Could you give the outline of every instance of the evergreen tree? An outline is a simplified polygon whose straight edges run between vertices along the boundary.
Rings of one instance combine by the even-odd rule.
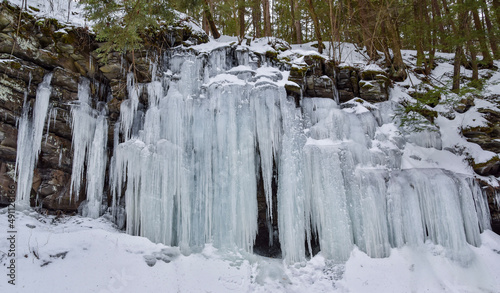
[[[168,1],[163,0],[82,0],[81,2],[85,4],[85,12],[88,19],[95,22],[94,29],[97,35],[97,40],[106,42],[100,49],[100,56],[106,60],[107,55],[110,51],[127,52],[133,52],[143,46],[143,42],[141,35],[145,34],[149,29],[158,29],[161,23],[172,19],[172,13],[169,9]]]

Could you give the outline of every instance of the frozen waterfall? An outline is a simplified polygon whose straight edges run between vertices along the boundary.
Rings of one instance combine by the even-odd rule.
[[[36,98],[34,108],[30,118],[30,104],[27,100],[27,93],[25,93],[25,98],[21,117],[18,122],[18,137],[17,141],[18,149],[16,158],[15,171],[17,175],[17,183],[16,208],[22,209],[29,208],[30,204],[30,200],[33,181],[33,175],[34,169],[38,161],[38,157],[40,153],[43,133],[46,118],[49,106],[49,102],[51,91],[51,84],[52,74],[47,74],[39,85],[36,92]]]
[[[87,200],[83,209],[83,215],[89,217],[96,218],[101,215],[101,205],[103,197],[105,175],[107,160],[107,154],[108,124],[106,116],[106,104],[102,102],[97,102],[97,109],[93,109],[90,94],[90,81],[87,79],[82,79],[79,84],[78,91],[78,102],[72,106],[72,133],[73,161],[71,181],[71,193],[75,195],[77,202],[80,194],[82,179],[86,165],[86,190]]]
[[[217,247],[252,252],[258,230],[258,183],[262,180],[270,245],[278,238],[283,258],[289,263],[304,261],[315,241],[325,257],[337,261],[346,261],[355,245],[372,257],[387,257],[391,248],[405,245],[418,246],[430,241],[443,246],[450,258],[466,263],[472,259],[469,245],[481,245],[480,232],[489,227],[489,213],[486,199],[479,186],[472,178],[440,169],[402,169],[401,160],[406,141],[381,134],[378,129],[390,126],[391,102],[381,103],[377,109],[356,110],[360,105],[338,105],[334,99],[305,98],[301,102],[301,107],[287,97],[284,85],[287,79],[287,73],[257,62],[252,54],[239,52],[237,59],[231,56],[229,47],[221,47],[210,52],[196,54],[180,50],[175,51],[153,66],[153,81],[145,84],[135,83],[130,76],[127,85],[129,96],[120,106],[120,119],[115,128],[115,147],[109,170],[114,215],[123,223],[125,215],[127,233],[144,236],[156,242],[179,246],[184,253],[200,251],[205,243],[211,242]],[[87,80],[80,85],[79,104],[73,107],[74,159],[72,185],[73,193],[78,196],[85,165],[87,169],[88,216],[98,217],[103,190],[106,155],[107,120],[104,111],[90,108]],[[420,142],[422,147],[441,148],[440,136],[424,133],[407,139]],[[124,199],[125,213],[119,213],[118,204]],[[277,211],[277,227],[273,227],[273,210]],[[142,104],[140,97],[147,97],[147,104]]]

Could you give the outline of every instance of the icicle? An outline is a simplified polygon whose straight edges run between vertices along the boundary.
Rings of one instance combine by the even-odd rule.
[[[272,224],[272,209],[273,205],[272,198],[273,164],[275,161],[278,166],[281,132],[281,127],[279,127],[281,117],[279,105],[280,98],[283,94],[277,87],[269,85],[265,85],[254,88],[251,93],[251,102],[253,106],[255,118],[255,130],[257,138],[257,142],[260,155],[260,165],[262,169],[262,174],[267,205],[267,213],[268,221]],[[271,234],[269,239],[271,242],[273,238]],[[274,232],[270,229],[269,233]]]
[[[101,212],[101,205],[103,194],[107,156],[106,152],[108,125],[106,115],[107,110],[105,104],[101,102],[97,104],[97,110],[92,109],[90,97],[90,81],[87,79],[82,79],[79,84],[78,99],[78,104],[72,105],[72,146],[74,151],[71,181],[71,196],[73,193],[78,201],[85,165],[87,173],[86,179],[87,187],[86,185],[87,204],[83,211],[83,215],[95,218],[99,217]]]
[[[89,217],[96,218],[101,215],[101,206],[104,188],[104,182],[107,159],[106,149],[108,128],[106,116],[105,103],[97,118],[95,131],[92,143],[88,151],[89,153],[87,163],[87,205],[88,213],[83,215]]]
[[[125,140],[131,139],[133,125],[136,115],[139,103],[139,96],[141,93],[141,89],[139,85],[134,82],[134,76],[131,72],[127,76],[127,90],[129,94],[129,98],[121,103],[120,108],[120,124],[122,128],[122,133],[124,134]]]
[[[62,156],[63,152],[62,145],[59,150],[59,156],[58,163],[58,167],[61,167],[62,161]]]
[[[32,187],[33,173],[35,167],[37,163],[39,154],[41,149],[41,143],[49,102],[51,91],[50,83],[53,75],[50,73],[45,76],[43,80],[39,85],[37,89],[36,98],[32,121],[29,117],[29,104],[25,101],[21,118],[19,122],[18,139],[17,143],[18,149],[16,159],[15,171],[17,175],[17,184],[16,207],[22,209],[30,208],[30,196]]]
[[[71,190],[70,201],[73,194],[75,198],[78,202],[81,187],[80,186],[83,176],[85,162],[92,144],[96,123],[93,111],[90,105],[90,81],[87,79],[82,79],[79,84],[78,89],[78,104],[73,105],[71,110],[72,120],[71,119],[72,134],[73,162],[71,180]]]
[[[308,198],[309,213],[311,214],[312,227],[316,230],[319,239],[322,252],[326,258],[340,261],[344,261],[349,258],[353,245],[353,234],[351,221],[349,217],[346,191],[344,188],[344,179],[340,167],[341,163],[339,153],[341,150],[338,145],[306,145],[304,150],[305,154],[305,184],[306,188],[305,193]]]
[[[305,207],[306,201],[303,181],[304,179],[302,171],[303,167],[302,154],[301,149],[305,142],[305,138],[302,133],[299,109],[295,108],[294,102],[287,100],[286,96],[282,96],[280,102],[284,134],[283,132],[279,169],[278,204],[278,223],[280,232],[279,237],[283,254],[283,258],[289,263],[299,262],[305,260],[305,253],[306,233],[310,235],[309,226],[309,217],[307,217]]]

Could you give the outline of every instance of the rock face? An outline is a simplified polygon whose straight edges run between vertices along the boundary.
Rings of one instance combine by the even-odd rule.
[[[52,19],[37,19],[25,12],[20,13],[18,8],[3,2],[0,6],[0,205],[8,205],[9,195],[15,194],[15,168],[18,135],[17,122],[22,113],[24,101],[33,107],[37,88],[46,74],[53,73],[49,112],[47,118],[50,122],[45,127],[39,160],[34,172],[31,194],[31,205],[64,212],[75,212],[84,196],[77,201],[70,198],[70,184],[72,161],[71,103],[77,100],[79,82],[81,78],[91,79],[91,91],[95,103],[103,101],[108,103],[111,130],[117,120],[121,102],[125,96],[126,72],[132,62],[132,56],[122,56],[117,53],[111,53],[106,64],[101,61],[96,50],[99,46],[94,37],[86,28],[64,26]],[[178,45],[182,43],[195,44],[208,41],[208,36],[199,34],[177,22],[173,27],[166,27],[156,35],[150,36],[145,46],[145,52],[136,52],[135,60],[138,82],[144,82],[151,79],[151,74],[149,69],[150,59],[146,57],[152,43],[158,48]],[[112,131],[108,144],[112,145]],[[21,18],[18,28],[19,14]]]
[[[335,67],[333,63],[324,59],[321,56],[304,56],[305,65],[301,67],[295,66],[291,68],[289,80],[299,85],[302,91],[304,97],[317,97],[334,99],[338,98],[341,103],[346,102],[356,97],[359,97],[369,102],[374,103],[387,101],[389,96],[388,91],[391,83],[385,72],[377,66],[369,66],[364,69],[348,66]],[[297,96],[297,90],[292,85],[287,88],[288,95]]]
[[[322,56],[310,55],[308,56],[304,56],[305,65],[300,67],[294,66],[291,68],[290,73],[289,80],[297,84],[301,89],[304,97],[318,97],[335,99],[335,73],[334,64],[324,59]],[[292,96],[297,96],[297,90],[290,86],[287,90],[288,94]]]
[[[488,125],[485,127],[479,127],[462,130],[462,134],[466,137],[468,141],[475,143],[481,146],[482,149],[494,152],[500,155],[500,113],[489,109],[479,109],[478,111],[483,114],[483,117],[488,121]],[[500,189],[489,186],[483,187],[487,190],[492,221],[492,227],[494,231],[500,234],[500,196],[495,195],[500,193]],[[500,177],[500,160],[498,156],[486,162],[478,163],[473,163],[474,171],[478,174],[484,176],[489,176]],[[493,101],[499,103],[497,95],[493,97],[488,97]],[[470,105],[471,103],[463,100],[462,104]]]

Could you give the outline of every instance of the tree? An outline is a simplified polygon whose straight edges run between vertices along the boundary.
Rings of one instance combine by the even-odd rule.
[[[367,50],[368,56],[373,60],[377,60],[379,57],[374,45],[374,34],[375,30],[373,27],[372,21],[374,20],[373,13],[373,9],[370,5],[370,2],[367,0],[359,0],[358,3],[359,7],[358,16],[360,20],[361,32],[362,32],[363,42]]]
[[[463,56],[463,45],[464,41],[463,38],[458,38],[457,41],[455,51],[454,65],[453,78],[452,91],[458,93],[460,86],[460,69],[461,63]],[[468,18],[468,10],[464,4],[462,0],[457,0],[458,20],[458,25],[459,27],[457,31],[464,32],[467,26]]]
[[[262,37],[261,20],[261,1],[259,0],[252,0],[252,21],[254,33],[254,38],[258,38]]]
[[[313,5],[312,0],[306,0],[308,5],[308,8],[312,18],[314,27],[315,34],[318,44],[318,52],[321,54],[323,51],[323,45],[324,47],[322,40],[321,31],[319,21]]]
[[[492,58],[486,42],[485,31],[481,22],[476,5],[474,5],[474,4],[478,4],[475,0],[473,4],[473,5],[469,6],[472,13],[472,16],[475,28],[475,32],[477,36],[480,46],[481,51],[483,56],[483,62],[485,66],[492,67],[493,65],[493,60]]]
[[[240,42],[242,41],[245,35],[245,1],[243,0],[238,0],[238,10],[239,28],[239,36]]]
[[[497,33],[492,23],[490,18],[488,4],[487,6],[486,0],[483,0],[482,4],[481,2],[481,7],[484,14],[484,17],[488,33],[488,37],[493,54],[494,59],[500,59],[500,53],[497,46]]]
[[[295,43],[300,44],[302,44],[302,28],[300,20],[300,9],[298,4],[298,0],[290,0],[291,17],[291,21],[293,30],[292,39]]]
[[[266,37],[270,37],[272,35],[271,32],[271,26],[270,13],[270,9],[269,0],[262,0],[263,7],[264,23],[264,33]]]
[[[148,29],[158,29],[162,21],[170,21],[173,17],[169,9],[168,2],[164,0],[128,0],[123,1],[105,0],[81,0],[84,4],[85,14],[88,19],[95,22],[94,29],[96,32],[98,41],[105,41],[104,45],[99,49],[100,55],[106,61],[107,55],[110,51],[124,52],[131,52],[134,57],[134,51],[142,47],[143,43],[141,36],[146,33]],[[133,62],[135,66],[135,57]]]
[[[203,11],[209,25],[210,31],[212,32],[212,36],[216,39],[220,38],[220,34],[215,24],[210,8],[209,0],[203,0]]]

